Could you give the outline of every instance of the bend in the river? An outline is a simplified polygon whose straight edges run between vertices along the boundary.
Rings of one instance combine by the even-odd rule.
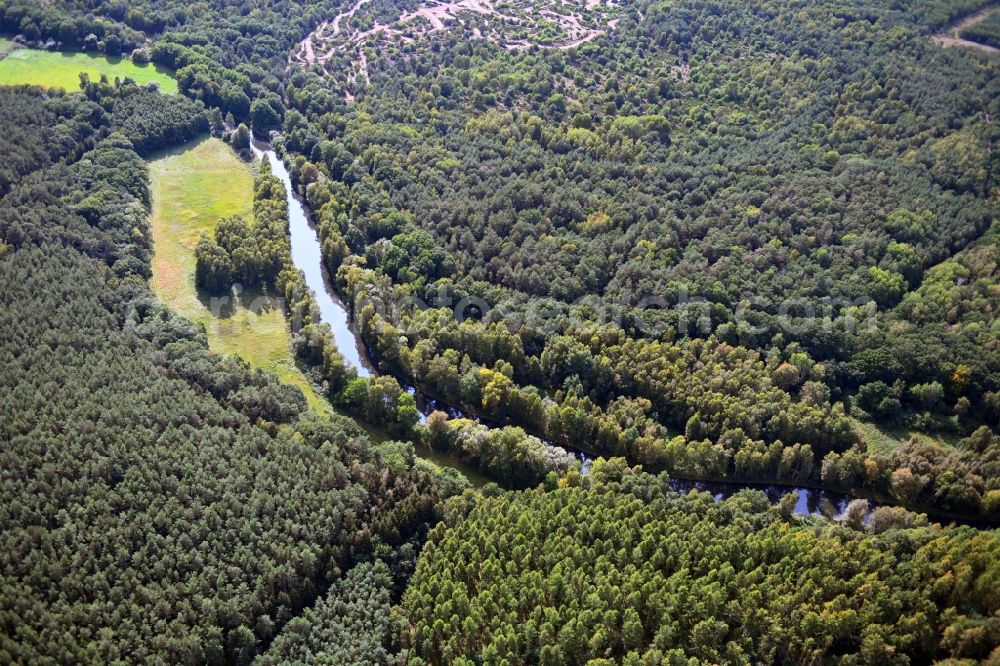
[[[318,233],[311,223],[307,208],[294,191],[287,168],[269,144],[254,140],[250,145],[257,159],[267,159],[274,175],[285,185],[287,199],[292,258],[294,265],[304,273],[308,287],[313,291],[320,310],[321,320],[330,325],[338,349],[348,363],[355,368],[361,377],[369,377],[377,371],[368,356],[364,344],[355,330],[348,312],[334,291],[323,261]],[[710,492],[717,498],[727,497],[745,488],[761,489],[774,505],[786,494],[793,491],[799,493],[795,512],[811,515],[834,515],[843,511],[854,497],[846,494],[814,488],[773,484],[756,484],[729,482],[692,481],[671,478],[671,486],[680,493],[696,489]],[[425,416],[436,408],[461,417],[460,411],[424,396],[418,396],[419,407]],[[590,455],[579,450],[567,449],[582,459],[585,466],[589,463]],[[468,467],[464,462],[455,460],[452,465],[461,470]],[[939,515],[939,519],[946,521],[955,517]]]

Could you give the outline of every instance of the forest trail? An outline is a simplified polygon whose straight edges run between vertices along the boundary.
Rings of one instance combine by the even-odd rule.
[[[998,53],[1000,50],[995,47],[962,38],[961,34],[966,29],[989,18],[992,14],[1000,10],[1000,5],[992,5],[949,24],[943,31],[931,38],[944,47],[961,46],[969,47],[992,53]]]
[[[535,46],[564,50],[574,48],[602,36],[617,26],[621,5],[609,0],[558,0],[558,5],[571,7],[571,11],[553,11],[554,6],[543,0],[511,13],[500,12],[494,0],[421,0],[414,9],[402,11],[398,18],[389,22],[377,22],[365,31],[351,28],[348,20],[372,0],[357,0],[349,8],[317,26],[315,30],[299,43],[290,55],[288,65],[325,65],[338,53],[352,53],[352,70],[347,76],[348,88],[360,77],[369,80],[368,65],[364,52],[365,45],[378,45],[381,41],[397,39],[410,44],[417,38],[459,26],[471,26],[476,39],[487,39],[509,50],[522,50]],[[562,32],[560,37],[551,41],[541,42],[534,33],[544,23],[555,26]],[[505,33],[508,27],[528,32],[528,36],[513,38]],[[350,102],[354,98],[350,91],[344,92]]]
[[[314,41],[322,45],[323,41],[340,35],[342,31],[341,21],[354,15],[363,5],[367,4],[372,0],[358,0],[351,8],[339,14],[331,21],[324,21],[312,32],[303,39],[291,55],[289,64],[300,62],[310,65],[317,64],[317,62],[326,62],[332,55],[332,51],[319,57],[315,55]]]
[[[337,15],[332,23],[333,29],[333,35],[339,35],[341,31],[340,22],[343,19],[349,18],[355,14],[363,5],[371,1],[369,0],[358,0],[350,9]]]

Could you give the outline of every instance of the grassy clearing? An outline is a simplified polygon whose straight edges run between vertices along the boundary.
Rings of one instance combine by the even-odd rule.
[[[40,85],[51,88],[62,88],[71,92],[79,91],[79,74],[86,71],[94,80],[104,73],[111,79],[128,77],[140,84],[158,82],[161,90],[170,93],[177,93],[177,83],[167,70],[152,64],[139,65],[125,58],[111,58],[98,54],[49,51],[21,48],[15,48],[0,60],[0,84],[10,85],[25,84]],[[0,40],[0,52],[6,51],[3,42],[8,40]]]
[[[8,38],[0,37],[0,55],[1,55],[13,49],[14,45],[13,41]]]
[[[481,488],[491,481],[490,477],[485,476],[472,466],[454,459],[445,454],[426,448],[419,444],[414,444],[415,455],[426,464],[436,467],[443,468],[453,468],[467,478],[474,488]]]
[[[935,443],[946,448],[954,446],[954,438],[949,438],[945,436],[923,432],[903,427],[889,427],[851,417],[853,427],[862,437],[869,450],[881,453],[889,453],[914,437]]]
[[[313,409],[330,412],[330,404],[315,392],[294,362],[291,350],[291,337],[281,306],[273,307],[266,294],[242,293],[237,301],[214,299],[198,291],[194,284],[195,265],[194,250],[202,233],[211,233],[220,218],[235,215],[251,215],[254,175],[223,141],[205,138],[157,156],[149,162],[153,199],[152,231],[154,244],[152,288],[161,300],[182,316],[205,327],[210,346],[216,352],[240,356],[252,366],[275,372],[283,381],[301,388]]]

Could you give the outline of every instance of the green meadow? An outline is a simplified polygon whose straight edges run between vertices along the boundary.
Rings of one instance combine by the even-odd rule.
[[[15,48],[0,59],[0,84],[7,85],[30,84],[53,88],[61,88],[71,92],[79,90],[81,72],[86,72],[94,80],[105,74],[111,80],[128,77],[140,84],[158,82],[161,90],[168,93],[177,93],[177,83],[168,70],[152,64],[139,65],[128,59],[118,57],[113,58],[98,54],[50,51],[22,48]],[[0,39],[0,55],[11,47],[9,40]]]
[[[902,426],[892,426],[865,421],[852,417],[850,419],[856,432],[860,434],[868,450],[880,453],[887,454],[896,449],[909,440],[916,438],[934,443],[946,449],[953,447],[958,438],[953,435],[949,436],[938,433],[929,433]]]
[[[300,387],[315,410],[330,411],[330,403],[315,392],[295,363],[291,347],[291,334],[281,307],[270,307],[260,294],[244,293],[237,299],[214,301],[196,288],[194,250],[202,234],[210,234],[221,217],[252,214],[253,176],[249,166],[240,160],[226,144],[215,138],[204,138],[154,157],[150,162],[150,171],[153,206],[151,225],[154,246],[152,289],[162,301],[183,317],[205,327],[211,349],[219,353],[240,356],[252,366],[275,372],[284,382]]]

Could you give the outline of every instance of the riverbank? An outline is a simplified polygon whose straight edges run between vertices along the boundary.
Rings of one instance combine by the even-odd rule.
[[[895,498],[870,488],[833,487],[809,480],[761,479],[704,476],[700,477],[687,476],[667,469],[664,465],[649,464],[628,460],[629,464],[641,466],[645,471],[655,474],[666,472],[670,477],[672,486],[681,493],[696,489],[709,492],[718,498],[728,497],[745,488],[762,490],[775,505],[786,493],[795,492],[799,495],[796,511],[808,515],[835,515],[841,513],[852,500],[861,499],[868,501],[872,510],[880,506],[901,506]],[[445,412],[451,418],[470,418],[490,427],[521,427],[527,434],[539,439],[547,445],[565,450],[581,461],[585,469],[593,459],[610,455],[576,443],[549,440],[544,435],[520,424],[502,420],[491,420],[465,406],[456,407],[443,402],[426,387],[415,388],[418,405],[425,414],[437,410]],[[989,528],[998,526],[979,517],[912,503],[903,508],[925,514],[932,520],[945,523],[957,523]],[[901,445],[901,441],[888,442],[891,436],[879,430],[883,440],[879,444],[884,451]],[[951,446],[938,438],[939,443]],[[874,424],[865,424],[875,428]]]
[[[275,174],[285,183],[289,198],[289,219],[299,221],[290,223],[294,253],[295,242],[312,246],[300,254],[295,264],[304,273],[314,275],[309,286],[328,303],[331,319],[323,319],[328,323],[335,322],[334,335],[338,348],[349,364],[365,376],[377,374],[377,364],[369,364],[365,342],[359,334],[349,313],[336,293],[327,275],[316,230],[309,222],[309,215],[302,201],[296,196],[286,167],[268,145],[255,145],[255,154],[267,157]],[[787,481],[774,479],[686,479],[677,477],[674,482],[680,487],[691,483],[714,487],[713,494],[723,496],[747,488],[761,489],[775,502],[792,490],[799,494],[799,508],[804,513],[821,513],[842,512],[853,499],[866,499],[875,504],[897,504],[893,498],[877,496],[861,488],[833,489],[796,480]],[[415,391],[420,409],[425,418],[433,410],[441,410],[453,417],[467,415],[489,427],[504,426],[504,422],[492,423],[476,409],[458,408],[435,399],[433,387],[419,386]],[[982,519],[919,506],[910,506],[912,510],[926,512],[936,520],[980,523]],[[561,442],[547,442],[541,437],[543,443],[569,451],[580,460],[584,469],[591,459],[609,454],[567,445]],[[444,451],[438,453],[451,461],[451,467],[467,464]],[[654,472],[667,471],[655,465],[644,465],[646,471]],[[528,429],[528,435],[539,436]],[[508,426],[524,426],[508,422]]]
[[[347,309],[337,295],[325,267],[317,231],[311,221],[308,210],[297,194],[286,166],[269,145],[258,140],[252,140],[251,149],[258,160],[267,160],[273,173],[284,185],[288,199],[289,231],[293,264],[304,274],[307,286],[312,290],[319,308],[321,320],[330,325],[338,350],[348,363],[353,366],[360,377],[369,377],[373,366],[364,347],[355,331]]]
[[[307,286],[312,292],[320,314],[320,321],[330,326],[336,346],[346,362],[354,368],[358,376],[366,378],[374,374],[374,366],[346,308],[334,290],[324,264],[317,230],[312,223],[308,209],[296,193],[286,166],[269,144],[254,139],[251,143],[251,149],[257,160],[267,160],[273,175],[283,183],[286,192],[292,264],[304,275]],[[414,443],[414,452],[416,456],[434,465],[452,468],[466,477],[473,486],[481,487],[491,480],[467,463]],[[355,419],[373,442],[384,442],[394,439],[384,428]],[[317,387],[310,386],[312,394],[324,403],[327,409],[346,416],[353,416],[331,405],[327,399],[319,397]]]

